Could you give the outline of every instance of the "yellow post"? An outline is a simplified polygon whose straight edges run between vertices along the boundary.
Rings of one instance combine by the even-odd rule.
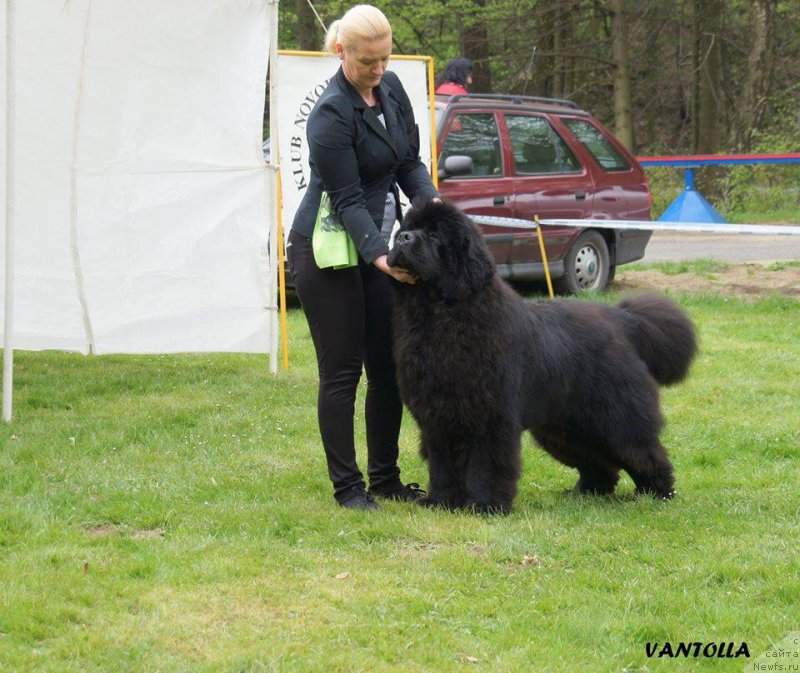
[[[437,131],[436,127],[435,104],[435,93],[434,65],[432,57],[427,57],[428,71],[428,84],[429,96],[430,118],[430,133],[431,155],[431,175],[434,186],[438,189],[438,156],[436,144],[436,137]]]
[[[544,265],[545,275],[550,298],[553,299],[554,295],[545,246],[542,232],[542,228],[540,224],[538,215],[535,215],[534,219],[535,219],[539,244],[542,261]]]
[[[282,215],[282,188],[280,167],[278,166],[276,173],[277,195],[277,214],[278,254],[279,292],[280,320],[282,344],[283,364],[284,369],[288,370],[289,366],[288,351],[288,330],[287,323],[286,302],[285,257],[285,252]],[[274,145],[277,154],[277,141]]]

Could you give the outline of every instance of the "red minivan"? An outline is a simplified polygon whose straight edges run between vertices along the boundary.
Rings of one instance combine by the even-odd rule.
[[[652,202],[646,176],[634,157],[595,118],[571,101],[512,95],[470,94],[436,98],[440,190],[442,197],[453,202],[470,214],[531,220],[551,218],[626,220],[650,220]],[[617,265],[642,259],[651,231],[642,231],[543,226],[543,232],[551,275],[559,292],[602,291],[613,278]],[[483,223],[476,217],[496,261],[500,275],[509,280],[538,280],[544,278],[544,269],[535,232]]]

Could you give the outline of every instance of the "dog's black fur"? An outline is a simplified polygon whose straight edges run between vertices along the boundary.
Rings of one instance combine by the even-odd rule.
[[[525,428],[557,460],[580,471],[575,491],[602,494],[613,492],[622,468],[631,475],[638,493],[647,492],[664,499],[673,496],[673,468],[658,437],[662,425],[657,384],[671,384],[684,379],[697,349],[693,325],[683,311],[664,296],[640,296],[623,300],[616,306],[577,301],[526,302],[500,279],[479,230],[461,211],[449,204],[435,202],[409,212],[387,261],[420,276],[416,284],[398,284],[394,328],[396,364],[400,394],[421,428],[421,454],[429,461],[430,483],[425,505],[505,512],[511,508],[520,474],[520,437]]]

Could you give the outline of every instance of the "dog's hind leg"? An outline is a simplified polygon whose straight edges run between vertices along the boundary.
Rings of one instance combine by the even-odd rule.
[[[619,478],[619,468],[603,460],[598,455],[597,448],[590,445],[568,432],[565,428],[551,427],[538,427],[531,431],[535,440],[551,455],[566,465],[578,469],[579,473],[579,478],[574,487],[565,491],[567,493],[595,494],[597,495],[613,493]]]
[[[579,474],[579,478],[574,488],[574,492],[579,493],[600,495],[613,493],[619,478],[619,470],[615,468],[597,463],[586,463],[578,466]]]
[[[636,494],[649,494],[662,499],[669,499],[675,495],[674,486],[673,466],[668,457],[665,449],[657,439],[649,448],[629,452],[625,458],[623,464],[624,469],[629,473],[636,486]]]

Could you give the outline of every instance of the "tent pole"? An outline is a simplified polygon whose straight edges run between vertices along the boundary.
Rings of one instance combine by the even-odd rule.
[[[15,130],[14,126],[15,116],[15,82],[14,73],[15,67],[14,0],[6,0],[6,150],[5,257],[5,283],[3,377],[2,416],[4,421],[10,422],[12,418],[13,386],[13,328],[14,306],[14,235],[15,187],[14,180],[15,158]]]
[[[270,34],[269,62],[268,66],[270,86],[270,138],[271,144],[270,163],[273,167],[280,165],[280,159],[278,155],[277,78],[275,71],[277,67],[277,56],[279,31],[278,26],[279,15],[278,6],[279,0],[269,0]],[[270,281],[271,299],[278,308],[276,280],[279,261],[278,246],[285,244],[279,237],[277,222],[278,215],[277,206],[280,202],[277,193],[277,179],[276,170],[271,171],[273,212],[270,218],[270,261],[269,265],[271,276]],[[271,313],[270,328],[270,372],[276,375],[278,368],[279,330],[279,316],[277,310]]]

